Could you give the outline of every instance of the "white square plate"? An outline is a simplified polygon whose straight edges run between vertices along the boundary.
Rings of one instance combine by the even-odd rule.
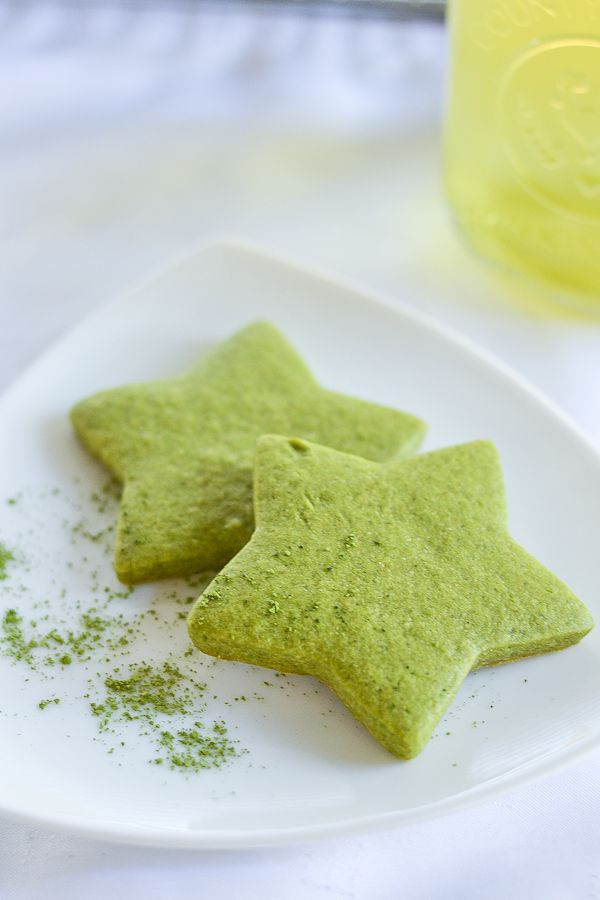
[[[94,592],[114,582],[110,557],[90,541],[87,568],[74,560],[72,517],[95,515],[84,504],[104,476],[74,440],[67,415],[72,403],[94,391],[127,382],[149,380],[180,372],[209,347],[250,321],[264,317],[281,328],[326,386],[415,413],[430,423],[426,449],[487,437],[498,445],[505,473],[512,535],[577,592],[597,617],[600,609],[600,568],[597,564],[600,523],[600,461],[591,445],[535,391],[472,345],[411,310],[386,303],[236,243],[211,243],[183,258],[129,294],[111,302],[47,352],[0,401],[0,540],[19,551],[8,580],[0,582],[1,611],[13,606],[30,616],[41,598],[60,605],[62,617],[94,604]],[[85,693],[111,662],[77,663],[52,672],[53,681],[1,657],[2,700],[0,704],[0,809],[3,813],[116,840],[179,847],[225,847],[275,843],[431,816],[484,798],[555,768],[599,741],[600,728],[600,632],[593,631],[581,644],[564,652],[471,674],[424,753],[411,762],[398,761],[377,745],[325,688],[308,678],[277,678],[266,670],[194,656],[197,674],[211,683],[210,716],[223,719],[246,752],[226,766],[190,775],[147,764],[152,748],[134,731],[112,736],[115,749],[108,754],[110,738],[100,736]],[[151,622],[128,658],[158,662],[188,647],[183,618],[172,640]],[[156,603],[165,610],[165,586],[143,587],[114,607],[127,616]],[[39,700],[60,695],[61,703],[39,710]]]

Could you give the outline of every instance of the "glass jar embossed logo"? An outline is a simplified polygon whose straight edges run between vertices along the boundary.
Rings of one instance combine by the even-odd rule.
[[[499,96],[499,127],[506,153],[520,182],[530,195],[556,213],[581,220],[600,220],[600,41],[589,39],[566,38],[541,43],[519,56],[506,73]]]
[[[516,286],[515,295],[542,296],[553,302],[600,316],[600,0],[449,0],[450,74],[444,140],[444,173],[447,194],[459,233],[481,257],[508,271],[531,277],[532,295]]]

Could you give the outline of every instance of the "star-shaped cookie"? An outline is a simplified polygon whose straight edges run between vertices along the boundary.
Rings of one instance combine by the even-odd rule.
[[[213,581],[190,612],[189,629],[193,642],[207,654],[314,676],[329,686],[381,743],[395,755],[408,759],[421,751],[468,672],[477,667],[560,649],[579,641],[594,625],[588,610],[563,583],[511,539],[507,529],[503,481],[496,449],[488,442],[474,442],[382,465],[293,438],[262,436],[257,445],[255,484],[256,531],[250,541]]]
[[[252,477],[255,442],[260,435],[271,432],[299,435],[374,460],[387,460],[416,450],[426,429],[423,423],[411,415],[321,388],[301,358],[274,326],[260,321],[250,325],[211,351],[190,371],[180,377],[111,389],[78,403],[72,411],[72,424],[85,447],[106,465],[123,485],[116,541],[115,566],[118,577],[128,583],[219,569],[245,544],[253,531]]]

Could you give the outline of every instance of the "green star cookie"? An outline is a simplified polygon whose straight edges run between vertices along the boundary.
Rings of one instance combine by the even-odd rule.
[[[72,422],[81,441],[124,485],[116,538],[115,568],[119,578],[128,583],[219,569],[247,542],[253,530],[252,477],[255,441],[263,433],[297,434],[373,460],[386,460],[417,449],[426,427],[414,416],[322,389],[295,350],[271,324],[260,322],[250,325],[214,349],[189,372],[173,379],[116,388],[82,401],[72,409]]]
[[[266,435],[258,441],[255,480],[256,530],[250,542],[213,581],[190,612],[189,629],[193,642],[207,654],[314,676],[330,686],[361,723],[393,754],[408,759],[421,751],[468,672],[477,667],[560,649],[579,641],[594,625],[588,611],[567,587],[511,539],[507,531],[503,482],[496,450],[489,442],[475,442],[381,465],[298,440]]]

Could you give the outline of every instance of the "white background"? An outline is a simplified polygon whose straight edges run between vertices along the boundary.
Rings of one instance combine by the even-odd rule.
[[[552,396],[600,446],[600,323],[552,310],[544,290],[494,273],[470,257],[455,237],[443,201],[440,180],[440,138],[445,46],[441,28],[201,11],[187,5],[163,11],[153,5],[143,12],[111,6],[63,9],[44,3],[0,6],[0,388],[13,379],[40,350],[90,310],[189,243],[217,233],[235,233],[393,296],[409,285],[414,305],[461,329],[514,366]],[[289,849],[230,852],[168,852],[111,846],[0,820],[0,900],[96,900],[100,898],[243,897],[247,900],[314,897],[473,900],[600,898],[600,752],[576,766],[487,804],[428,823]]]

